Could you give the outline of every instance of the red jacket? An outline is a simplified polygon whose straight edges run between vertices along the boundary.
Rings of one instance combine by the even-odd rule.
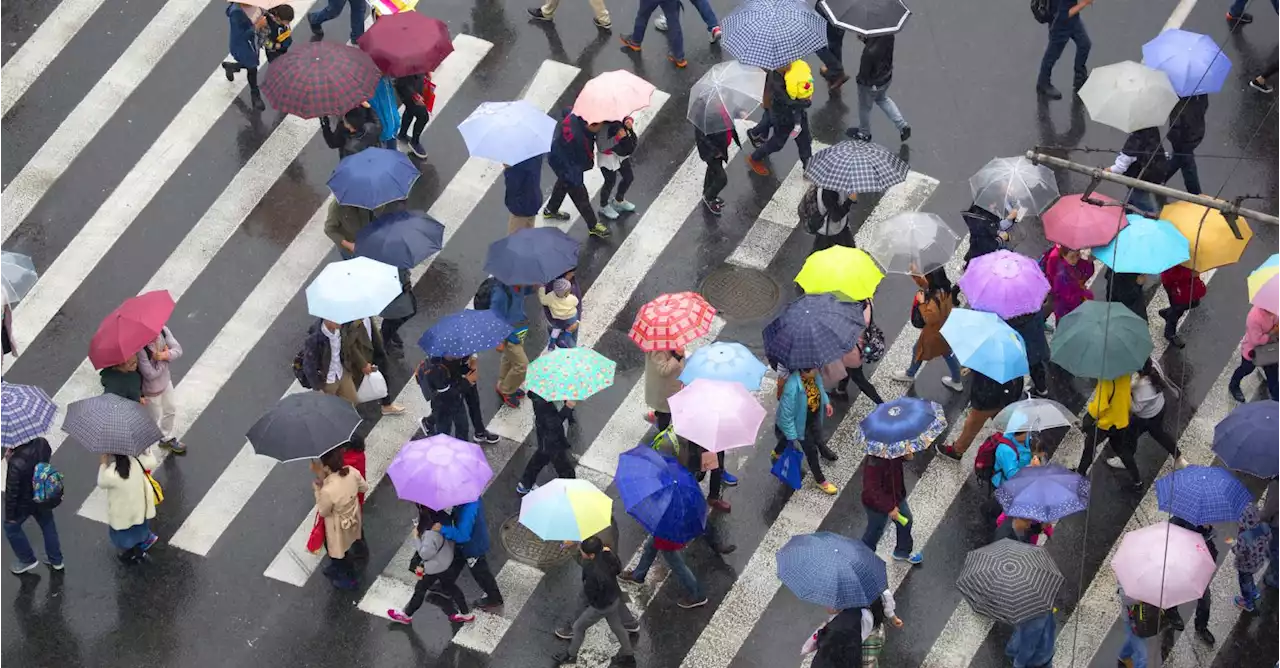
[[[660,537],[654,536],[654,546],[659,551],[670,552],[679,551],[684,548],[685,544],[681,543],[677,543]]]
[[[1161,273],[1161,281],[1172,305],[1187,306],[1202,299],[1206,293],[1206,286],[1198,274],[1190,269],[1179,264]]]
[[[877,512],[887,514],[907,496],[905,486],[902,458],[888,459],[871,456],[864,459],[863,476],[863,487],[861,497],[863,505]]]
[[[358,471],[363,479],[366,477],[366,459],[364,451],[357,451],[349,449],[344,449],[343,454],[343,464],[351,467]],[[358,503],[362,506],[364,502],[364,493],[358,493]]]

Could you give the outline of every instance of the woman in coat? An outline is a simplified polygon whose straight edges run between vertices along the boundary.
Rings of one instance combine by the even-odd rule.
[[[176,405],[170,371],[170,362],[181,358],[183,352],[182,347],[168,327],[164,326],[157,338],[136,354],[137,370],[141,377],[141,391],[148,411],[156,422],[163,436],[160,445],[175,454],[181,455],[186,453],[186,448],[176,437],[174,430],[176,415]]]
[[[834,413],[820,375],[815,369],[807,369],[789,374],[783,383],[780,392],[775,425],[780,435],[780,440],[774,450],[773,459],[777,459],[788,445],[799,448],[804,452],[812,475],[819,488],[826,493],[833,495],[838,493],[838,487],[827,481],[822,471],[820,457],[834,461],[838,457],[824,445],[822,420]]]
[[[653,412],[654,420],[659,431],[666,430],[671,424],[671,415],[668,401],[671,396],[680,391],[682,387],[679,377],[684,368],[684,348],[673,351],[655,351],[646,353],[644,378],[646,403]]]
[[[884,622],[889,621],[896,628],[902,628],[904,624],[895,614],[895,602],[891,593],[887,590],[869,606],[838,611],[831,610],[835,615],[806,642],[802,653],[816,652],[812,664],[812,668],[848,668],[852,667],[873,668],[880,665],[879,660],[884,644]]]
[[[221,63],[227,80],[233,82],[235,73],[241,70],[245,70],[250,91],[253,108],[258,111],[264,111],[266,106],[261,96],[258,83],[259,51],[261,47],[261,39],[257,29],[266,27],[267,20],[262,9],[237,3],[229,3],[225,10],[229,23],[229,52],[233,60]]]
[[[860,335],[853,349],[839,360],[823,367],[823,375],[824,383],[835,387],[828,394],[837,398],[848,399],[847,385],[851,379],[855,386],[876,405],[885,402],[863,372],[863,351],[866,341],[865,328]],[[869,326],[873,323],[873,305],[869,298],[863,302],[863,315],[865,324]]]
[[[149,528],[149,520],[155,517],[156,493],[146,473],[158,463],[148,452],[136,457],[102,454],[96,485],[103,488],[107,495],[109,537],[111,542],[120,552],[118,556],[126,564],[136,563],[145,559],[145,553],[159,539]]]
[[[924,323],[915,347],[914,360],[906,370],[892,375],[896,381],[912,383],[919,369],[925,362],[939,357],[943,358],[951,374],[942,377],[941,382],[953,391],[962,391],[963,385],[960,381],[961,370],[958,362],[940,331],[954,306],[954,301],[958,291],[946,276],[945,269],[941,267],[923,277],[913,274],[912,278],[920,288],[913,303],[913,309],[917,309]]]
[[[1015,221],[1017,210],[1011,211],[1007,217],[1002,219],[975,204],[960,215],[970,231],[968,252],[964,255],[965,269],[972,259],[1003,249],[1009,238],[1008,230]]]
[[[312,462],[312,469],[318,477],[313,483],[317,512],[323,518],[325,527],[325,546],[331,562],[325,572],[334,587],[341,589],[355,589],[357,585],[355,569],[348,558],[348,552],[362,536],[362,513],[358,498],[360,494],[367,493],[368,487],[363,477],[353,468],[344,464],[342,448],[335,448],[321,456],[318,462]]]
[[[535,421],[536,450],[526,466],[517,487],[518,494],[524,495],[536,488],[536,479],[541,470],[549,463],[553,466],[559,478],[576,478],[575,469],[568,456],[570,448],[564,429],[565,414],[556,404],[563,403],[565,408],[572,409],[573,402],[550,402],[534,392],[528,390],[526,395],[530,400],[533,408]]]
[[[1050,273],[1047,277],[1050,283],[1055,317],[1059,321],[1085,301],[1093,298],[1093,294],[1086,286],[1089,279],[1093,276],[1094,268],[1092,261],[1083,260],[1079,250],[1060,248],[1057,261],[1045,264]]]
[[[1240,343],[1241,362],[1231,377],[1228,386],[1229,393],[1236,401],[1244,403],[1246,399],[1240,386],[1241,382],[1260,365],[1263,371],[1271,400],[1280,400],[1277,386],[1280,379],[1280,364],[1257,365],[1255,357],[1256,349],[1260,346],[1276,342],[1280,333],[1280,317],[1261,307],[1253,306],[1247,315],[1245,334]]]

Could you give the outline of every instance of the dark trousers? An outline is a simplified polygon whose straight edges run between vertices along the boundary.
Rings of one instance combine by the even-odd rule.
[[[784,127],[773,124],[771,119],[772,133],[764,144],[754,150],[752,154],[753,159],[759,161],[783,148],[790,136],[792,125]],[[795,140],[802,164],[807,164],[812,154],[812,141],[807,113],[802,110],[797,110],[795,116],[800,126],[800,131]],[[758,132],[756,136],[763,136]]]
[[[842,391],[847,391],[847,386],[850,381],[862,392],[862,394],[877,404],[882,404],[884,401],[876,389],[865,375],[861,366],[857,368],[846,368],[847,377],[838,383],[837,388]]]
[[[368,7],[365,0],[327,0],[326,6],[319,10],[311,12],[307,15],[308,20],[313,29],[319,26],[325,22],[338,16],[346,4],[350,4],[350,24],[351,28],[350,41],[355,43],[365,31],[365,19],[369,12]]]
[[[819,412],[809,411],[806,417],[805,433],[798,443],[805,456],[811,473],[817,483],[822,484],[826,479],[821,467],[821,458],[818,446],[824,442]],[[787,441],[783,433],[775,425],[775,434],[778,438],[778,442],[774,449],[774,453],[781,454],[787,446]]]
[[[223,66],[233,73],[241,70],[245,71],[247,83],[253,95],[260,95],[258,79],[258,67],[246,67],[233,61],[227,61]]]
[[[1134,458],[1134,448],[1128,430],[1118,428],[1102,429],[1098,427],[1095,419],[1086,414],[1081,426],[1081,430],[1084,436],[1084,450],[1076,470],[1081,476],[1087,476],[1088,470],[1095,458],[1097,445],[1104,440],[1109,442],[1112,449],[1124,464],[1132,479],[1136,482],[1142,480]]]
[[[826,78],[831,80],[844,74],[842,58],[842,45],[844,30],[827,21],[826,33],[828,45],[818,50],[816,54],[827,69]]]
[[[546,206],[547,210],[554,212],[559,210],[567,194],[578,210],[588,228],[596,226],[598,222],[590,197],[585,185],[579,184],[571,184],[563,179],[557,178],[550,197]]]
[[[438,396],[431,401],[432,413],[436,434],[446,434],[461,440],[468,440],[468,432],[467,415],[462,396],[457,393],[451,392],[445,396]]]
[[[405,106],[401,116],[400,130],[401,136],[407,136],[414,142],[420,141],[422,135],[428,124],[430,115],[425,106],[416,103],[411,99]],[[412,122],[413,128],[409,130]]]
[[[471,575],[484,594],[487,603],[496,605],[502,603],[503,599],[495,577],[487,561],[486,555],[474,558],[458,557],[468,564]]]
[[[838,233],[830,235],[822,234],[815,234],[814,246],[813,253],[830,248],[834,246],[842,246],[850,248],[856,248],[856,242],[854,234],[847,223]]]
[[[1042,361],[1034,364],[1029,364],[1029,374],[1031,378],[1033,387],[1036,391],[1044,393],[1048,391],[1047,382],[1047,363]]]
[[[702,454],[707,451],[691,442],[685,442],[685,466],[701,481],[704,474],[701,461]],[[720,499],[721,494],[724,466],[724,452],[717,453],[718,467],[709,472],[710,478],[708,500]]]
[[[1042,87],[1051,84],[1052,69],[1063,53],[1068,42],[1074,40],[1076,48],[1074,64],[1074,73],[1075,81],[1082,82],[1088,77],[1087,59],[1091,48],[1091,41],[1082,20],[1078,16],[1065,20],[1055,17],[1048,34],[1048,43],[1041,63],[1037,85]]]
[[[329,554],[329,564],[325,571],[325,573],[334,584],[354,582],[357,577],[352,555],[350,549],[344,558],[336,558]]]
[[[1181,171],[1187,192],[1194,194],[1202,194],[1201,186],[1198,176],[1198,172],[1194,154],[1194,147],[1180,146],[1172,146],[1173,153],[1168,162],[1167,169],[1168,176],[1165,180],[1166,184],[1178,171]]]
[[[479,394],[478,389],[475,385],[468,383],[461,383],[460,390],[466,407],[466,411],[470,419],[475,434],[479,435],[486,433],[485,425],[481,411]]]
[[[1177,334],[1177,327],[1180,320],[1189,310],[1198,306],[1199,302],[1194,302],[1191,304],[1171,304],[1167,309],[1163,309],[1160,314],[1165,321],[1164,335],[1167,339],[1171,339]]]
[[[446,570],[438,574],[423,576],[416,585],[410,599],[403,609],[403,613],[411,618],[422,605],[426,594],[434,586],[449,599],[451,611],[447,614],[461,613],[466,615],[470,610],[464,594],[455,582],[467,560],[460,555],[455,553],[455,559]]]
[[[411,318],[405,317],[403,318],[384,318],[381,323],[380,334],[384,344],[403,347],[403,342],[398,333],[398,329]]]
[[[703,183],[703,197],[707,200],[715,200],[728,182],[728,178],[725,169],[725,165],[724,161],[718,159],[707,160]]]
[[[660,432],[671,426],[671,412],[654,411],[655,419],[655,425],[658,431]]]
[[[1251,359],[1242,357],[1241,362],[1231,377],[1229,384],[1229,389],[1239,389],[1241,381],[1257,368]],[[1278,374],[1278,365],[1262,366],[1271,400],[1280,399],[1280,393],[1277,388]]]
[[[634,180],[634,176],[630,160],[626,159],[621,162],[618,170],[611,170],[601,167],[601,172],[603,176],[603,184],[600,193],[600,206],[604,207],[609,203],[610,194],[613,193],[615,181],[617,185],[617,190],[613,199],[620,202],[625,199],[625,195]]]
[[[521,476],[520,483],[526,488],[531,487],[536,481],[538,475],[545,466],[551,464],[560,478],[575,478],[576,474],[572,463],[569,458],[567,450],[559,449],[552,452],[539,448],[532,455]]]
[[[1173,457],[1177,457],[1179,453],[1176,440],[1166,430],[1164,424],[1165,411],[1163,408],[1158,414],[1150,418],[1142,418],[1135,415],[1131,417],[1130,424],[1128,429],[1129,437],[1135,445],[1142,434],[1146,433],[1151,435],[1154,440]]]

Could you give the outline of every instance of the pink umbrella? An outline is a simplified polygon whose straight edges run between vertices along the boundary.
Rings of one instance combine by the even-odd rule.
[[[1175,606],[1200,598],[1214,574],[1215,564],[1200,534],[1165,522],[1127,532],[1110,563],[1126,596],[1164,608]]]
[[[677,435],[692,441],[709,451],[718,452],[737,447],[753,445],[766,412],[755,396],[739,383],[728,381],[697,379],[669,398],[673,427]]]
[[[1094,192],[1090,198],[1113,206],[1100,206],[1083,202],[1081,194],[1063,195],[1042,216],[1046,239],[1073,249],[1080,249],[1105,245],[1111,242],[1119,231],[1128,225],[1123,209],[1115,199]]]
[[[993,313],[1005,319],[1038,311],[1050,289],[1048,281],[1036,261],[1026,256],[1004,249],[973,258],[958,283],[973,309]]]
[[[480,446],[445,435],[436,436],[409,442],[401,448],[387,469],[387,475],[391,478],[399,498],[421,504],[435,511],[478,500],[494,474]]]
[[[600,74],[587,82],[574,103],[573,112],[589,123],[612,121],[619,121],[641,109],[649,106],[651,97],[655,90],[655,86],[624,69]]]

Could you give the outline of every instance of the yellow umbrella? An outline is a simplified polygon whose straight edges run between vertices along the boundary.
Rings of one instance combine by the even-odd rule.
[[[830,293],[844,301],[860,301],[871,297],[884,275],[869,255],[862,250],[837,245],[810,255],[795,280],[808,294]]]
[[[601,531],[610,526],[612,519],[612,500],[593,484],[585,480],[557,478],[531,492],[522,499],[519,521],[543,540],[580,541]]]
[[[1236,220],[1243,239],[1236,239],[1222,214],[1205,206],[1184,202],[1176,202],[1163,207],[1159,217],[1172,223],[1189,242],[1191,249],[1191,258],[1181,265],[1199,272],[1235,263],[1239,260],[1253,234],[1247,222],[1242,217]]]

